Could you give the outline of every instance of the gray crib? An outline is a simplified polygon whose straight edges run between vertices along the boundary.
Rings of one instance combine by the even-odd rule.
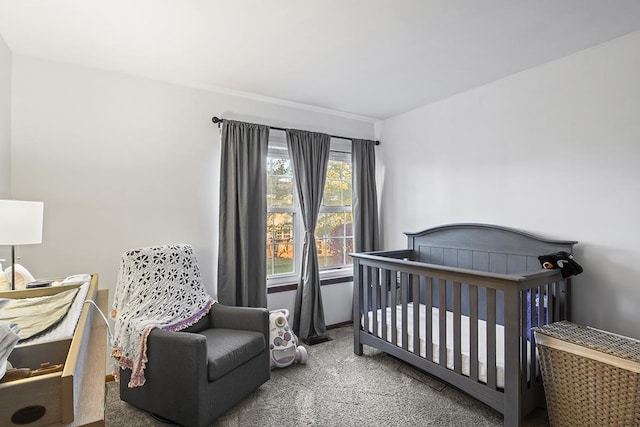
[[[531,328],[570,318],[570,280],[563,279],[559,270],[543,270],[536,256],[562,251],[571,252],[576,241],[548,240],[520,231],[499,226],[483,224],[451,224],[408,234],[408,249],[352,254],[354,265],[354,352],[361,356],[365,345],[380,349],[447,382],[504,414],[504,423],[508,426],[520,425],[522,417],[544,402],[541,377]]]

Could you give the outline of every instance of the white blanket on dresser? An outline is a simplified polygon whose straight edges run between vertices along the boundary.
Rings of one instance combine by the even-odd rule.
[[[0,299],[0,322],[13,323],[17,324],[20,330],[18,334],[21,340],[30,338],[46,330],[56,324],[65,317],[78,292],[78,288],[74,288],[53,295],[29,298],[4,299]]]
[[[481,382],[487,383],[487,358],[486,335],[487,328],[485,320],[478,320],[478,377]],[[504,326],[496,324],[496,380],[498,388],[504,388]],[[469,363],[470,351],[469,316],[461,315],[461,344],[462,362],[461,373],[466,376],[470,375]],[[431,310],[432,338],[432,362],[440,363],[439,319],[439,309],[433,306]],[[446,317],[446,325],[447,335],[446,339],[447,353],[447,368],[454,370],[454,359],[453,346],[454,342],[453,323],[453,313],[447,310]],[[420,356],[426,359],[426,332],[424,326],[426,322],[426,307],[421,303],[419,307],[420,325]],[[408,351],[413,352],[413,338],[414,334],[413,327],[413,304],[407,304],[408,332]],[[402,346],[402,306],[396,306],[397,326],[397,340],[396,345]],[[386,310],[387,330],[387,341],[392,343],[391,317],[391,309],[389,306]],[[382,311],[377,309],[377,336],[382,338]],[[368,312],[369,332],[373,334],[373,312]]]

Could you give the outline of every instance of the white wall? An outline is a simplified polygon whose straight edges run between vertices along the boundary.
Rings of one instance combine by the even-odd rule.
[[[0,36],[0,198],[9,198],[11,188],[10,184],[11,172],[10,144],[11,120],[11,78],[12,54],[1,35]]]
[[[0,36],[0,199],[9,199],[11,196],[11,92],[11,80],[12,54],[1,35]],[[10,260],[10,247],[0,246],[0,259]],[[0,262],[2,268],[6,268],[8,264]]]
[[[123,75],[13,55],[12,192],[15,197],[45,201],[44,244],[20,247],[22,262],[37,277],[52,277],[84,272],[99,273],[101,287],[108,288],[112,299],[120,255],[129,248],[165,243],[190,243],[194,246],[207,288],[213,293],[217,253],[220,131],[210,122],[213,115],[268,124],[280,127],[293,127],[355,137],[373,138],[373,123],[360,120],[260,102]],[[326,318],[350,318],[350,305],[345,314],[334,312],[344,310],[343,304],[334,304],[325,297]],[[269,295],[270,309],[293,298],[291,292],[284,295]]]
[[[573,253],[586,271],[574,280],[573,307],[574,321],[640,339],[640,192],[638,186],[640,182],[640,33],[635,33],[593,48],[401,115],[383,122],[380,167],[384,180],[381,198],[385,248],[406,247],[405,231],[415,231],[444,223],[475,222],[499,224],[554,238],[580,241]]]
[[[326,326],[336,326],[352,320],[353,282],[348,282],[321,286],[321,292]],[[292,322],[295,304],[296,291],[287,291],[268,295],[268,303],[267,308],[271,310],[284,308],[289,310],[290,314],[290,320]]]

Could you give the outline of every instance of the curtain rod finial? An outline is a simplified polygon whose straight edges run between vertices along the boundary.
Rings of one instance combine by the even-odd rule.
[[[212,116],[212,121],[214,124],[218,124],[222,122],[222,119],[221,119],[216,116],[214,116],[213,118]]]

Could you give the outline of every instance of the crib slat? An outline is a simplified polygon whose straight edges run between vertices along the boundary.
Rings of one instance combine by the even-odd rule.
[[[554,295],[557,301],[557,315],[555,321],[565,320],[568,319],[569,311],[569,306],[568,304],[570,280],[561,280],[563,281],[554,282],[555,290]]]
[[[373,331],[374,336],[378,336],[378,280],[381,269],[373,267],[372,269],[371,280],[371,287],[372,291],[371,296],[372,325]]]
[[[504,290],[504,304],[500,307],[504,309],[505,324],[504,327],[504,399],[505,415],[504,424],[508,426],[515,425],[519,425],[522,414],[522,383],[526,381],[526,372],[521,371],[521,366],[519,361],[524,354],[520,353],[520,347],[518,341],[522,334],[518,331],[518,327],[522,322],[521,305],[518,300],[521,299],[521,292],[515,288]]]
[[[407,314],[408,308],[408,273],[401,273],[401,287],[402,309],[402,347],[404,350],[408,350],[408,318]]]
[[[359,355],[363,355],[363,347],[360,340],[360,324],[362,316],[367,317],[368,315],[366,308],[362,303],[362,279],[361,281],[363,267],[362,266],[359,259],[354,258],[354,263],[353,272],[354,276],[353,289],[353,314],[352,312],[353,320],[354,344],[354,354]]]
[[[550,303],[551,305],[551,299],[548,298],[546,290],[547,285],[538,286],[538,294],[541,302],[538,305],[538,326],[542,326],[547,324],[547,319],[549,308]],[[542,381],[541,376],[539,364],[536,361],[535,337],[533,335],[531,338],[531,351],[533,356],[531,360],[532,375],[535,375],[536,380],[536,384],[538,384]]]
[[[446,336],[446,281],[443,279],[439,279],[439,362],[440,366],[447,367],[447,359]]]
[[[520,371],[524,377],[520,387],[524,390],[528,385],[526,380],[526,376],[528,360],[527,345],[528,341],[527,336],[527,330],[530,331],[533,325],[533,321],[535,314],[535,300],[536,296],[534,288],[519,292],[520,302],[520,310],[521,316],[519,337],[520,343]],[[526,318],[527,306],[529,307],[529,315],[528,319]],[[527,294],[529,297],[529,303],[527,304]],[[529,332],[531,336],[534,333]]]
[[[412,294],[413,302],[413,353],[420,357],[420,303],[419,299],[420,285],[420,276],[412,275],[411,280],[413,291],[413,296]]]
[[[562,300],[560,293],[560,286],[559,282],[553,282],[553,288],[554,302],[555,300],[554,307],[554,318],[553,318],[551,323],[557,321],[562,320],[560,316],[560,305],[562,304],[558,303]]]
[[[390,270],[384,269],[384,288],[381,294],[381,311],[382,339],[386,341],[387,339],[387,312],[386,308],[388,304],[387,303],[387,299],[391,284],[391,274]]]
[[[369,321],[368,310],[370,310],[369,305],[369,293],[370,273],[371,267],[366,266],[363,268],[362,279],[363,277],[362,286],[362,296],[364,312],[363,313],[363,327],[366,332],[369,333]]]
[[[547,311],[544,316],[544,325],[549,325],[547,324],[552,323],[551,319],[553,318],[553,312],[557,303],[557,299],[554,297],[553,290],[553,283],[548,283],[544,286],[544,290],[547,297]]]
[[[539,303],[537,305],[537,321],[535,324],[536,326],[540,326],[544,325],[546,320],[545,315],[545,302],[546,300],[544,294],[544,286],[538,286],[536,290],[539,299]]]
[[[454,341],[453,345],[454,363],[454,371],[460,374],[462,365],[461,338],[461,283],[453,281],[453,333]]]
[[[474,285],[469,285],[469,315],[470,323],[469,327],[470,339],[470,358],[469,362],[470,372],[470,378],[474,381],[478,382],[478,288]]]
[[[487,386],[492,389],[497,389],[496,362],[496,289],[487,288],[486,294],[487,316],[486,324],[487,332],[486,330],[487,340],[486,344],[487,350]]]
[[[537,366],[538,364],[536,359],[535,344],[535,333],[530,329],[529,350],[529,360],[528,367],[530,371],[529,382],[529,387],[534,387],[537,382]],[[530,290],[537,298],[537,304],[532,297],[531,311],[533,314],[535,306],[537,308],[536,312],[537,314],[537,321],[532,323],[532,327],[541,325],[541,318],[544,313],[544,297],[540,291],[540,287]]]
[[[433,335],[432,307],[432,285],[434,279],[430,277],[425,277],[425,299],[424,303],[425,307],[425,333],[426,359],[429,361],[433,361],[433,343],[432,339]]]
[[[392,333],[391,341],[393,345],[397,345],[397,304],[398,302],[397,298],[398,276],[398,271],[392,271],[391,298],[391,305],[390,303],[391,311],[391,335]]]

